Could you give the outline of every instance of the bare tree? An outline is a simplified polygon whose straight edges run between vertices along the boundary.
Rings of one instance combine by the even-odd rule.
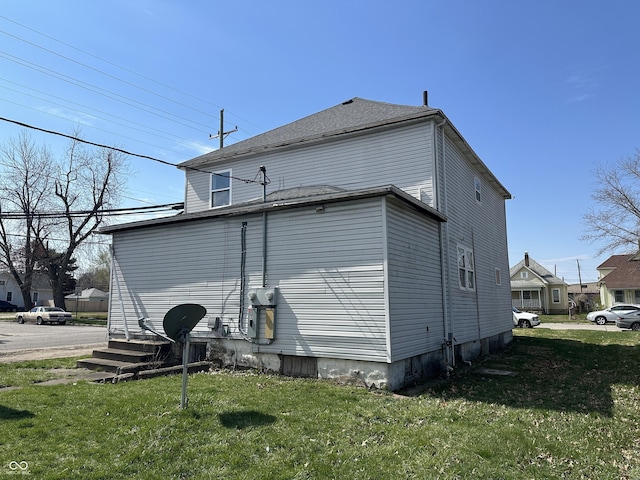
[[[598,255],[608,251],[612,252],[617,250],[634,251],[640,250],[640,150],[637,150],[634,156],[627,157],[607,166],[599,165],[595,171],[595,176],[598,186],[591,195],[595,204],[583,218],[587,232],[580,238],[599,243],[603,246],[598,250]]]
[[[78,139],[80,131],[76,130],[63,158],[56,162],[46,148],[37,148],[27,133],[23,133],[18,140],[9,140],[2,150],[2,171],[0,187],[0,264],[9,269],[20,286],[26,307],[31,304],[30,295],[34,271],[40,267],[48,274],[56,306],[64,306],[65,287],[68,283],[69,275],[75,268],[74,254],[105,221],[103,210],[116,206],[127,178],[128,168],[125,155],[114,150],[88,148]]]
[[[23,132],[18,138],[10,138],[0,150],[2,173],[0,177],[0,265],[8,270],[20,288],[24,304],[28,309],[32,305],[31,292],[38,259],[36,252],[38,248],[38,238],[46,231],[46,225],[36,212],[47,210],[50,204],[51,166],[51,155],[46,147],[37,147],[28,134]]]
[[[68,148],[65,161],[58,164],[54,183],[54,199],[61,208],[61,215],[56,221],[56,228],[48,231],[55,231],[57,236],[63,235],[64,240],[46,238],[40,238],[47,251],[51,252],[47,265],[56,305],[64,306],[64,289],[66,273],[74,262],[74,255],[80,245],[87,241],[105,221],[103,210],[114,207],[119,200],[119,196],[125,185],[128,169],[125,155],[114,150],[104,149],[88,149],[79,141],[73,139]],[[56,255],[49,245],[55,245]]]

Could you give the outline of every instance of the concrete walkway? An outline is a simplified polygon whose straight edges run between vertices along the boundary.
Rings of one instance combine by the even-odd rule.
[[[586,323],[547,323],[543,322],[538,326],[534,328],[545,328],[559,330],[568,330],[572,329],[581,330],[589,330],[612,331],[623,331],[626,329],[620,329],[614,324],[598,325],[592,322]]]

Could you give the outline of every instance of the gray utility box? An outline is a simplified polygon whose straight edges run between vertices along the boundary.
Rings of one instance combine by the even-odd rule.
[[[278,287],[260,287],[249,291],[247,295],[251,305],[247,310],[247,335],[251,338],[259,338],[260,311],[263,310],[264,320],[265,338],[272,340],[275,338],[275,306],[277,305]]]

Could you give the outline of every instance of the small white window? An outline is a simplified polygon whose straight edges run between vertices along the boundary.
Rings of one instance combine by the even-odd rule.
[[[229,205],[231,204],[231,170],[228,170],[211,173],[211,208],[219,207]]]
[[[560,289],[556,288],[555,288],[553,289],[552,290],[552,302],[555,303],[560,303]]]
[[[458,245],[457,249],[458,255],[459,283],[460,288],[464,290],[475,290],[475,275],[473,251],[467,247]]]
[[[479,204],[481,201],[481,183],[479,178],[475,177],[474,179],[475,195],[476,200]]]
[[[499,286],[501,285],[501,272],[499,268],[496,268],[495,271],[495,277],[496,285]]]
[[[528,277],[528,273],[527,271],[523,271],[520,273],[520,277],[523,279],[527,279]]]

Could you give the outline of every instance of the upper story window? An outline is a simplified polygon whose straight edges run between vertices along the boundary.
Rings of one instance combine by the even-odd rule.
[[[481,201],[481,183],[479,178],[475,177],[474,177],[475,197],[476,200],[479,204]]]
[[[466,247],[458,245],[457,249],[459,277],[459,285],[462,290],[475,290],[475,273],[473,251]]]
[[[499,286],[501,285],[501,272],[499,268],[496,268],[495,271],[495,277],[496,285]]]
[[[231,170],[213,172],[211,175],[211,208],[225,206],[231,204]]]
[[[528,273],[527,271],[524,271],[520,272],[520,277],[523,279],[527,279],[528,277]]]

